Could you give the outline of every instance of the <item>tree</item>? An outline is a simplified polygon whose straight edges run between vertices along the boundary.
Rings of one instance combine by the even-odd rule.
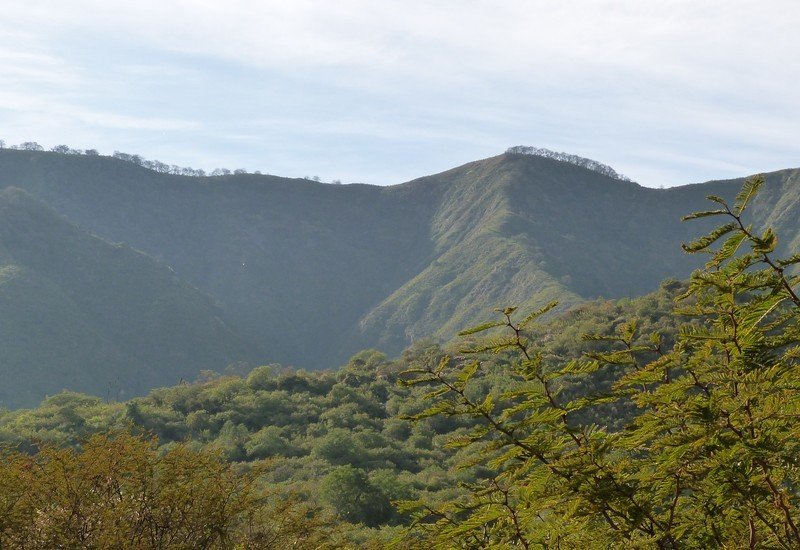
[[[44,547],[147,548],[184,547],[203,548],[232,546],[247,536],[246,523],[248,516],[257,512],[259,504],[253,485],[257,472],[240,475],[213,453],[192,451],[180,445],[160,456],[153,441],[123,433],[94,435],[84,442],[81,451],[44,446],[34,457],[17,452],[6,452],[0,465],[0,545],[14,547]]]
[[[332,464],[337,465],[343,465],[357,463],[363,458],[364,453],[364,449],[359,447],[355,441],[349,430],[345,430],[340,428],[334,428],[323,437],[318,440],[315,445],[313,451],[314,456],[326,460]]]
[[[392,515],[392,508],[388,498],[377,488],[372,485],[363,471],[348,465],[335,468],[321,483],[321,495],[324,501],[334,508],[341,518],[353,523],[364,523],[369,526],[376,526],[387,520]]]
[[[491,474],[483,481],[469,485],[463,499],[443,506],[420,501],[404,503],[404,509],[415,512],[415,526],[403,543],[409,545],[422,536],[426,547],[463,546],[721,548],[736,547],[795,548],[800,546],[800,473],[796,465],[800,448],[800,299],[797,294],[799,253],[782,260],[774,257],[778,239],[770,228],[758,233],[742,216],[763,183],[763,178],[748,179],[732,205],[713,195],[714,209],[690,214],[686,219],[721,217],[727,222],[683,248],[690,253],[709,254],[705,268],[694,273],[674,312],[692,320],[683,324],[675,344],[668,350],[660,334],[639,335],[636,319],[620,325],[615,335],[586,335],[585,339],[605,342],[611,349],[591,352],[584,359],[554,365],[533,347],[527,336],[531,322],[553,307],[553,303],[522,318],[513,306],[500,311],[500,318],[462,332],[470,339],[462,351],[467,359],[456,361],[448,357],[407,371],[406,385],[431,385],[430,408],[412,417],[416,420],[440,416],[478,418],[482,423],[452,440],[449,445],[463,449],[472,464],[483,464]],[[584,411],[615,402],[633,402],[639,411],[623,431],[577,422]],[[567,382],[585,379],[601,370],[621,368],[626,372],[606,393],[565,398],[561,391]],[[516,387],[498,394],[478,383],[486,373],[485,353],[513,354],[510,375]],[[476,340],[473,336],[489,331],[490,337]]]
[[[277,455],[286,455],[291,452],[290,445],[282,435],[283,429],[277,426],[266,426],[253,435],[246,444],[246,449],[248,457],[252,459],[266,458]]]

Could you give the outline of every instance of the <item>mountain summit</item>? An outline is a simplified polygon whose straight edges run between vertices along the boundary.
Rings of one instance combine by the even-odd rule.
[[[539,148],[528,146],[515,146],[507,149],[505,153],[509,154],[532,155],[566,162],[592,170],[615,179],[626,181],[631,181],[629,178],[617,172],[611,167],[595,160],[566,153],[553,151],[545,148]]]

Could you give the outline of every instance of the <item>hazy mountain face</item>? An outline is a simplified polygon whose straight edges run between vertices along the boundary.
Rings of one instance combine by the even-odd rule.
[[[533,305],[557,298],[566,306],[591,297],[633,296],[655,289],[665,277],[685,277],[700,260],[684,255],[679,246],[704,228],[680,223],[680,216],[698,208],[706,194],[734,196],[742,182],[737,180],[656,190],[552,158],[508,153],[397,186],[332,185],[260,175],[238,175],[204,178],[157,173],[117,159],[4,149],[0,154],[0,187],[17,186],[53,209],[29,206],[30,199],[8,199],[2,213],[3,245],[13,241],[1,282],[7,300],[16,300],[23,315],[32,296],[51,296],[44,301],[69,303],[70,332],[60,333],[65,342],[88,337],[93,327],[106,331],[92,341],[107,341],[90,363],[102,373],[168,372],[172,379],[144,378],[135,391],[207,368],[222,369],[226,363],[243,357],[257,363],[273,361],[313,368],[336,366],[355,351],[372,345],[396,353],[417,337],[447,337],[501,305]],[[753,213],[760,223],[772,223],[786,243],[800,244],[800,171],[788,170],[771,174]],[[19,361],[2,365],[8,373],[32,367],[34,359],[25,360],[25,346],[48,351],[52,341],[45,334],[21,340]],[[65,233],[75,233],[74,241],[89,242],[99,251],[81,256],[68,252],[74,242],[55,244]],[[29,259],[29,233],[42,242],[35,262]],[[49,352],[35,363],[47,371],[58,352]],[[0,338],[12,339],[15,322],[9,321]],[[24,214],[30,207],[47,213],[38,217]],[[87,278],[66,290],[65,281]],[[45,231],[46,227],[59,224],[64,230]]]
[[[68,388],[116,399],[140,393],[155,386],[177,384],[182,378],[194,380],[199,370],[216,368],[245,357],[250,348],[225,324],[213,298],[192,286],[149,257],[123,245],[113,245],[72,225],[22,190],[10,188],[0,193],[0,343],[3,351],[0,361],[0,406],[35,405],[44,396]]]

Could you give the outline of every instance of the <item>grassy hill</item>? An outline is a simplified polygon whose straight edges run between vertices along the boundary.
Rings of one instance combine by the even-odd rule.
[[[68,388],[114,398],[142,393],[150,388],[195,378],[199,369],[215,369],[246,356],[248,348],[221,319],[213,299],[185,282],[147,256],[124,245],[112,245],[73,226],[22,190],[11,188],[0,192],[0,354],[0,405],[10,407],[36,404],[46,395]]]
[[[512,303],[524,306],[559,299],[565,307],[588,298],[635,296],[655,289],[665,277],[685,277],[700,260],[683,255],[679,244],[702,231],[701,227],[679,223],[680,216],[698,208],[709,193],[730,197],[739,189],[741,179],[653,190],[567,162],[525,154],[502,154],[397,186],[329,185],[306,180],[247,174],[200,178],[157,173],[119,159],[0,149],[0,187],[19,186],[89,232],[113,242],[122,241],[144,252],[219,302],[223,320],[256,350],[256,360],[314,368],[337,366],[358,349],[375,346],[395,354],[417,338],[431,335],[445,339],[495,307]],[[774,223],[786,244],[800,240],[800,171],[788,170],[769,174],[767,184],[752,212],[758,223]]]

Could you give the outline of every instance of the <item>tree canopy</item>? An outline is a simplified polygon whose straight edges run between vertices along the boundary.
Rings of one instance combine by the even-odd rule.
[[[551,363],[526,335],[527,325],[554,304],[524,316],[513,307],[499,311],[499,319],[462,332],[465,337],[502,327],[506,333],[466,343],[459,361],[449,357],[409,371],[405,384],[430,386],[429,407],[413,418],[465,417],[482,419],[480,425],[447,443],[453,447],[479,450],[470,465],[485,464],[493,474],[471,485],[463,498],[436,508],[423,501],[405,503],[405,509],[415,511],[416,521],[408,536],[423,546],[597,548],[797,548],[800,544],[797,458],[800,444],[800,298],[795,290],[800,278],[790,270],[800,262],[799,254],[781,260],[774,255],[778,239],[770,228],[757,232],[743,215],[764,179],[756,178],[747,181],[731,206],[719,197],[709,196],[716,208],[687,215],[684,220],[719,216],[725,222],[704,236],[684,245],[686,252],[709,255],[705,268],[693,273],[687,291],[680,297],[676,312],[696,321],[682,324],[673,346],[667,347],[658,331],[649,335],[645,343],[637,342],[639,327],[634,319],[620,325],[614,335],[585,335],[584,339],[611,342],[613,349],[563,363]],[[512,367],[516,384],[511,390],[474,392],[470,383],[491,367],[473,354],[512,350],[516,356]],[[636,405],[635,415],[621,431],[574,421],[582,411],[617,401],[629,401]],[[586,379],[597,371],[624,366],[624,374],[607,390],[571,399],[560,392],[564,378]]]

